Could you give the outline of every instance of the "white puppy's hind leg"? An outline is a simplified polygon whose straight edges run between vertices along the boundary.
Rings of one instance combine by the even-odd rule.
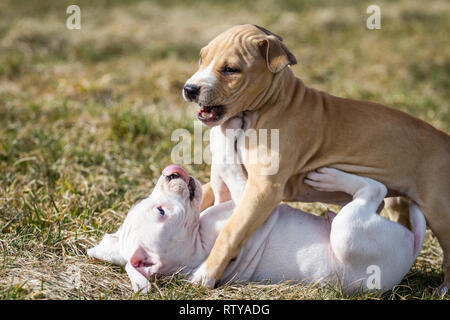
[[[387,193],[387,188],[381,183],[372,179],[343,172],[339,170],[331,168],[322,168],[308,174],[305,180],[305,183],[320,191],[335,192],[339,191],[347,193],[353,196],[353,201],[348,204],[354,207],[356,203],[360,206],[364,206],[364,211],[368,211],[374,213],[383,200]]]
[[[326,191],[343,191],[353,195],[353,200],[341,209],[339,213],[332,223],[330,234],[330,245],[341,269],[341,274],[344,281],[345,290],[353,291],[361,288],[370,290],[377,289],[384,291],[389,289],[398,284],[410,268],[416,257],[422,244],[425,232],[425,219],[417,206],[412,204],[410,210],[410,217],[413,233],[399,224],[388,220],[375,213],[377,208],[387,193],[387,189],[383,184],[369,178],[354,175],[328,168],[324,168],[309,174],[306,183],[318,189]],[[374,278],[379,280],[373,282]],[[369,270],[379,270],[374,272]]]
[[[378,256],[381,252],[374,244],[374,240],[380,236],[379,232],[383,227],[383,218],[376,214],[376,210],[383,199],[387,192],[387,188],[382,184],[371,179],[350,174],[331,168],[321,168],[314,172],[309,173],[304,182],[319,190],[332,192],[337,191],[345,192],[353,196],[353,200],[342,208],[333,220],[330,235],[330,242],[336,257],[345,267],[348,271],[359,265],[369,257],[373,258]]]
[[[380,231],[385,229],[385,225],[388,221],[376,214],[376,210],[387,193],[387,188],[382,184],[371,179],[350,174],[331,168],[322,168],[307,175],[306,183],[321,191],[340,191],[345,192],[353,196],[353,200],[342,208],[333,220],[330,233],[330,244],[334,254],[342,269],[340,275],[343,281],[344,290],[351,292],[360,288],[367,289],[367,267],[372,266],[380,266],[387,247],[379,243]],[[390,232],[386,230],[383,241],[390,237]],[[390,255],[386,255],[386,259],[390,260]],[[384,287],[384,281],[379,287]]]

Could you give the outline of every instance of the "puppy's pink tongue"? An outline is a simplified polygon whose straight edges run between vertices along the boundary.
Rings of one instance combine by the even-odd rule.
[[[169,176],[173,174],[177,174],[187,183],[185,184],[189,184],[189,176],[187,172],[181,167],[177,165],[168,165],[162,172],[162,174],[165,176]]]

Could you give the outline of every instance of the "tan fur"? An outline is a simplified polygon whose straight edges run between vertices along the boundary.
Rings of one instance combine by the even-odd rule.
[[[202,185],[202,200],[200,208],[200,212],[201,212],[214,204],[214,196],[212,188],[210,183],[209,183]]]
[[[385,208],[388,214],[390,220],[401,224],[407,228],[411,230],[411,227],[409,219],[409,207],[411,203],[410,199],[402,197],[391,197],[384,200],[385,204]]]
[[[439,240],[445,255],[445,273],[450,272],[450,136],[421,120],[399,111],[377,103],[340,98],[305,86],[287,65],[293,63],[292,55],[276,36],[271,35],[252,25],[240,25],[227,30],[202,49],[202,63],[200,69],[209,65],[213,58],[218,81],[212,94],[205,98],[209,104],[220,104],[226,107],[227,112],[223,121],[243,111],[249,111],[252,129],[279,129],[280,140],[279,153],[279,170],[277,174],[268,176],[260,175],[262,164],[244,164],[248,174],[248,182],[241,201],[217,239],[214,247],[206,262],[206,270],[209,277],[219,279],[230,259],[238,253],[242,244],[265,220],[275,206],[282,200],[311,202],[316,201],[340,204],[348,202],[350,197],[342,193],[327,193],[314,190],[303,182],[307,173],[318,168],[327,166],[377,180],[388,186],[391,196],[404,195],[418,204],[424,213],[430,227]],[[223,64],[231,64],[240,68],[242,72],[236,75],[226,76],[219,72]],[[211,203],[211,192],[207,191],[202,209]],[[270,47],[277,49],[272,57]],[[263,46],[268,48],[264,56]],[[449,282],[448,273],[445,282]]]

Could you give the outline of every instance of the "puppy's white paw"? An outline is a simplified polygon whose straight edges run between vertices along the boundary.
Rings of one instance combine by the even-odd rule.
[[[194,284],[208,288],[214,288],[216,282],[215,278],[209,276],[206,269],[206,263],[204,262],[196,269],[189,279],[190,282]]]
[[[308,173],[304,181],[308,185],[319,191],[333,192],[338,191],[342,191],[342,186],[345,182],[342,178],[344,173],[338,170],[330,168],[324,167]]]

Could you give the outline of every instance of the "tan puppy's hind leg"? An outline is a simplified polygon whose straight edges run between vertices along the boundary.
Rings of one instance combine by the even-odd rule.
[[[409,207],[412,201],[407,198],[403,197],[393,197],[384,199],[385,207],[387,213],[390,220],[398,223],[411,230],[411,227],[409,217]]]
[[[450,222],[450,214],[448,214],[448,210],[450,210],[450,204],[449,202],[450,198],[445,198],[437,199],[434,197],[433,201],[428,201],[423,206],[423,211],[426,217],[427,224],[438,240],[444,254],[443,261],[443,270],[445,274],[444,282],[442,284],[438,289],[438,294],[441,295],[450,293],[448,290],[450,286],[450,234],[449,230]]]
[[[450,289],[450,235],[448,231],[448,224],[442,224],[438,226],[434,225],[432,221],[427,221],[430,227],[437,238],[442,248],[444,256],[443,260],[444,281],[437,289],[437,294],[441,296],[442,295],[450,295],[449,287]]]

